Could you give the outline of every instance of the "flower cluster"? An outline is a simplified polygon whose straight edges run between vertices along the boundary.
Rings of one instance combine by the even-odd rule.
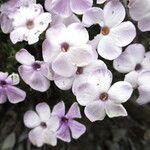
[[[42,44],[42,60],[38,60],[25,49],[23,48],[16,53],[15,58],[21,64],[18,68],[19,75],[24,82],[33,89],[40,92],[46,92],[50,87],[50,82],[54,82],[57,87],[62,90],[67,90],[71,89],[76,98],[77,102],[73,103],[68,112],[65,115],[65,103],[61,101],[53,107],[52,113],[48,104],[44,102],[36,105],[35,111],[31,110],[26,112],[24,116],[24,123],[26,127],[31,128],[29,134],[29,138],[32,144],[40,147],[44,144],[49,144],[53,146],[57,145],[57,138],[66,142],[71,142],[71,137],[77,139],[86,132],[86,127],[82,124],[76,121],[77,118],[81,118],[80,110],[78,103],[84,107],[84,115],[92,122],[105,119],[106,114],[109,118],[123,116],[127,116],[127,112],[122,103],[128,101],[132,95],[134,89],[138,89],[139,93],[137,103],[144,104],[149,102],[150,92],[150,52],[146,52],[143,44],[133,42],[136,36],[136,28],[134,24],[126,19],[126,10],[122,2],[118,0],[97,0],[97,4],[104,4],[103,8],[97,7],[93,7],[93,0],[45,0],[45,13],[43,6],[34,0],[10,0],[0,6],[0,21],[2,32],[10,34],[10,39],[13,44],[20,42],[25,41],[30,45],[35,44],[39,41],[41,35],[45,30],[45,37]],[[18,74],[13,74],[8,77],[8,73],[0,72],[0,103],[4,103],[7,99],[12,103],[18,103],[25,100],[26,94],[25,92],[15,87],[20,81]],[[129,13],[132,19],[138,22],[138,26],[141,31],[150,31],[150,0],[129,0]],[[114,69],[121,73],[125,74],[124,81],[118,81],[114,83],[113,79],[113,75],[110,69],[105,63],[105,61],[113,64]],[[88,28],[95,24],[99,24],[100,32],[92,40],[89,35]],[[82,15],[82,19],[80,19],[79,15]]]

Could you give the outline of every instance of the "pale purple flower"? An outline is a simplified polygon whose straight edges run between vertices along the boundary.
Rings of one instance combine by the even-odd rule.
[[[81,15],[82,14],[88,9],[91,7],[92,7],[93,1],[94,0],[46,0],[45,3],[45,8],[49,11],[51,11],[58,15],[61,15],[63,17],[68,17],[72,15],[74,13]]]
[[[8,98],[8,101],[14,104],[24,101],[26,96],[26,93],[22,90],[14,86],[18,84],[19,84],[20,80],[18,74],[14,74],[14,73],[8,76],[8,73],[6,73],[0,72],[0,104],[2,104],[6,102]]]
[[[105,5],[104,10],[100,9],[101,8],[94,7],[90,9],[83,15],[83,19],[82,21],[84,25],[89,27],[90,26],[93,24],[99,24],[101,27],[101,31],[99,35],[95,37],[94,41],[97,46],[97,49],[100,56],[106,59],[111,60],[112,60],[118,57],[122,52],[122,47],[126,46],[130,43],[132,42],[136,35],[136,30],[134,25],[129,21],[127,21],[123,22],[123,21],[125,18],[125,9],[123,5],[117,0],[114,0],[110,1]]]
[[[10,38],[13,44],[15,44],[18,42],[24,41],[28,41],[28,43],[29,45],[38,42],[40,34],[44,32],[48,26],[51,21],[51,14],[46,12],[43,12],[43,7],[39,4],[31,4],[33,5],[25,6],[21,6],[16,12],[9,15],[9,18],[13,19],[12,26],[13,24],[13,30],[10,34]]]
[[[46,33],[46,39],[43,44],[43,58],[45,62],[48,62],[52,64],[52,68],[55,73],[61,76],[68,77],[72,77],[70,76],[74,75],[77,70],[78,67],[82,67],[87,65],[91,63],[93,55],[93,53],[92,46],[87,43],[89,40],[89,36],[87,31],[81,24],[77,23],[73,23],[66,27],[64,24],[58,24],[48,29]]]
[[[113,65],[116,70],[122,73],[126,73],[125,80],[131,83],[134,88],[136,88],[138,85],[138,77],[142,71],[150,70],[150,52],[145,52],[145,49],[143,45],[141,44],[130,44],[125,50],[118,58],[114,60]]]
[[[48,76],[50,72],[50,66],[49,64],[44,62],[45,61],[36,61],[34,57],[26,50],[25,49],[21,49],[20,51],[16,53],[16,60],[20,63],[22,64],[18,69],[20,75],[24,82],[29,85],[29,86],[35,90],[43,92],[47,90],[50,86],[50,81],[48,80]]]
[[[150,31],[150,0],[129,0],[129,6],[128,4],[129,10],[130,15],[133,20],[138,21],[138,26],[140,30],[144,32],[146,31]]]
[[[81,135],[85,133],[86,129],[86,127],[82,124],[76,121],[75,119],[77,118],[81,118],[80,110],[78,105],[77,103],[73,103],[68,112],[67,113],[66,115],[65,112],[65,106],[64,102],[59,102],[58,104],[54,106],[52,113],[53,116],[57,116],[58,117],[60,122],[60,126],[58,130],[57,131],[57,137],[62,140],[66,142],[70,142],[71,140],[71,134],[74,139],[78,139]]]
[[[127,113],[125,109],[121,103],[125,102],[129,99],[131,95],[133,90],[131,85],[127,82],[123,81],[121,81],[114,83],[111,87],[112,79],[112,73],[108,70],[104,68],[100,71],[91,75],[90,75],[78,78],[75,83],[73,88],[73,92],[75,95],[79,104],[83,106],[85,106],[84,112],[88,119],[92,122],[99,120],[103,120],[107,114],[110,118],[114,117],[123,116],[127,116]]]
[[[57,142],[56,132],[59,127],[59,121],[58,117],[54,117],[51,115],[51,111],[47,103],[43,102],[36,105],[36,112],[31,110],[26,112],[24,116],[24,122],[25,126],[32,129],[29,133],[28,135],[29,139],[34,146],[40,147],[44,145],[45,144],[49,144],[53,146],[54,146],[58,143]]]

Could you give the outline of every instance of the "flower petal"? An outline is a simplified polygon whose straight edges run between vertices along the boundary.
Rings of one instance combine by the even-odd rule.
[[[4,80],[8,77],[8,73],[6,72],[0,72],[0,80]]]
[[[107,0],[97,0],[97,4],[101,4],[105,2]]]
[[[7,100],[7,96],[5,92],[1,87],[0,89],[0,104],[2,104],[6,102]]]
[[[144,59],[142,63],[143,70],[149,70],[150,66],[150,52],[146,52],[145,55]]]

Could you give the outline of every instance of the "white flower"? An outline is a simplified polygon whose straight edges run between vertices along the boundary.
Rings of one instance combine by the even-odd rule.
[[[111,86],[112,79],[112,75],[110,71],[106,69],[101,69],[101,71],[94,74],[86,77],[81,77],[77,79],[75,85],[74,83],[73,92],[76,96],[77,100],[78,101],[80,105],[85,106],[84,112],[88,119],[92,122],[99,120],[103,120],[107,114],[110,118],[114,117],[123,116],[127,116],[127,113],[125,109],[121,103],[125,102],[129,99],[131,95],[133,90],[131,85],[127,82],[123,81],[120,81],[115,83]]]
[[[55,146],[57,143],[57,139],[56,134],[57,136],[56,132],[59,127],[59,120],[56,116],[54,117],[51,116],[51,112],[49,107],[46,103],[42,102],[44,103],[38,103],[40,104],[36,105],[36,112],[34,111],[27,111],[24,116],[24,122],[25,126],[32,129],[29,133],[29,139],[33,145],[40,147],[44,145],[42,144],[49,144],[53,146]]]
[[[10,38],[11,40],[14,44],[18,42],[23,41],[23,40],[28,41],[28,44],[32,44],[36,43],[39,39],[39,35],[46,29],[51,21],[51,14],[49,13],[44,13],[43,10],[42,6],[39,4],[33,4],[28,6],[23,6],[21,7],[14,13],[9,16],[12,20],[13,18],[13,24],[12,22],[14,29],[10,34]]]
[[[136,30],[133,24],[129,21],[127,21],[123,22],[123,21],[125,18],[125,9],[121,3],[117,0],[114,0],[110,1],[105,5],[104,10],[100,9],[101,8],[94,7],[88,10],[83,16],[83,24],[86,26],[90,26],[93,24],[99,24],[101,27],[101,33],[93,40],[96,40],[95,44],[98,45],[97,48],[99,55],[104,58],[110,60],[112,60],[118,57],[122,52],[122,48],[132,42],[136,35]]]

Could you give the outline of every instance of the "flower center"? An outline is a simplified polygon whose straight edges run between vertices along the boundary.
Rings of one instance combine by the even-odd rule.
[[[1,80],[0,83],[1,86],[6,86],[7,84],[7,82],[3,80]]]
[[[42,66],[38,63],[34,63],[32,66],[34,70],[39,70],[41,67]]]
[[[135,67],[135,70],[138,71],[142,69],[142,65],[141,64],[137,64]]]
[[[47,128],[47,126],[45,122],[43,122],[39,125],[43,128]]]
[[[70,46],[69,45],[67,42],[65,42],[61,44],[61,49],[63,52],[67,52]]]
[[[110,31],[111,30],[107,27],[103,27],[101,30],[101,33],[104,35],[108,35]]]
[[[101,101],[105,101],[109,99],[107,98],[109,97],[107,93],[102,93],[99,98],[100,98]]]
[[[76,73],[78,75],[82,74],[83,72],[83,67],[78,67]]]
[[[34,28],[34,22],[32,20],[28,20],[26,23],[26,26],[29,30]]]
[[[68,121],[68,118],[64,117],[62,117],[61,121],[65,123],[69,122]]]

